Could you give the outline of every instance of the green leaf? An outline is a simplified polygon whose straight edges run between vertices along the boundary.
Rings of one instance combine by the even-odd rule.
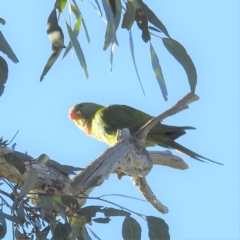
[[[3,85],[6,83],[8,76],[8,66],[6,61],[0,56],[0,97],[3,94],[5,86]]]
[[[105,36],[105,40],[103,50],[106,50],[112,41],[118,45],[118,41],[116,35],[116,31],[118,26],[117,21],[121,21],[120,20],[119,16],[117,19],[117,14],[119,14],[117,11],[115,20],[112,12],[110,4],[108,0],[102,0],[103,7],[106,15],[107,21],[107,27]],[[117,0],[119,1],[121,0]],[[121,2],[120,3],[121,5]]]
[[[144,10],[140,9],[137,9],[135,15],[135,21],[136,21],[138,26],[142,31],[142,38],[144,42],[148,42],[151,39],[148,28],[148,21],[147,16]]]
[[[56,0],[55,4],[55,8],[57,8],[61,13],[63,11],[66,5],[67,0]]]
[[[77,239],[78,235],[79,237],[80,231],[80,226],[77,222],[73,222],[71,223],[71,227],[72,229],[71,234],[68,239],[70,240],[74,240]]]
[[[7,24],[6,23],[6,21],[2,18],[0,18],[0,23],[3,25]]]
[[[108,223],[112,220],[108,217],[104,218],[95,218],[91,220],[98,223]]]
[[[4,37],[1,31],[0,32],[0,51],[1,51],[8,56],[8,58],[12,60],[14,63],[18,63],[19,61],[16,56],[12,50],[10,46]]]
[[[141,238],[141,227],[139,223],[133,218],[129,217],[131,216],[126,216],[126,218],[124,220],[122,228],[122,235],[124,240],[140,240]]]
[[[7,228],[6,221],[3,214],[0,214],[0,239],[3,239],[7,231]],[[0,213],[2,213],[2,210],[0,210]]]
[[[78,35],[80,30],[81,24],[81,16],[79,11],[79,7],[78,9],[75,5],[70,4],[71,9],[75,15],[76,19],[76,22],[74,26],[74,32],[76,36],[76,39]],[[72,47],[72,42],[70,41],[66,49],[65,50],[64,55],[63,55],[62,59],[66,56]]]
[[[44,154],[42,154],[38,157],[37,162],[38,163],[46,164],[49,160],[50,159],[48,155]]]
[[[22,204],[20,204],[16,211],[17,217],[24,222],[26,220],[25,217],[24,209]]]
[[[80,208],[78,201],[72,197],[61,197],[61,200],[64,205],[73,210],[78,211]]]
[[[152,216],[147,216],[146,218],[148,226],[149,231],[148,233],[150,240],[170,240],[169,229],[168,225],[167,225],[163,219]]]
[[[166,102],[168,98],[167,99],[168,94],[164,78],[162,72],[161,67],[159,63],[159,60],[155,51],[151,43],[150,44],[150,53],[152,66],[154,71],[162,92],[163,97]]]
[[[29,193],[29,192],[37,181],[38,177],[38,172],[35,168],[31,168],[28,174],[25,179],[24,183],[20,192],[18,196],[20,198],[24,197],[25,195]]]
[[[85,58],[80,45],[76,37],[74,32],[73,32],[71,28],[67,22],[65,22],[67,27],[67,29],[69,36],[74,48],[78,58],[81,66],[84,69],[85,75],[88,79],[88,74]]]
[[[47,23],[47,28],[46,26],[47,32],[48,38],[49,38],[52,44],[52,50],[55,52],[59,52],[59,49],[64,48],[65,48],[64,43],[64,35],[61,28],[58,24],[58,22],[56,14],[56,9],[53,9],[49,16]]]
[[[134,22],[135,18],[136,7],[135,7],[131,1],[129,1],[126,3],[126,7],[127,11],[124,14],[122,24],[122,28],[127,28],[125,29],[130,30]]]
[[[82,236],[84,240],[91,240],[91,238],[88,233],[86,228],[84,226],[82,229]]]
[[[19,219],[17,217],[6,214],[0,210],[0,219],[4,218],[14,223],[21,224],[22,224],[22,221]]]
[[[75,6],[78,10],[81,16],[81,19],[83,26],[84,31],[87,39],[88,43],[90,43],[90,39],[87,29],[83,16],[78,6],[79,5],[77,5],[75,0],[73,0],[73,2]]]
[[[72,229],[70,224],[68,223],[62,224],[64,223],[59,222],[58,223],[53,234],[52,240],[66,240],[71,232]]]
[[[192,92],[194,93],[195,91],[196,86],[197,82],[197,76],[196,69],[193,63],[193,62],[185,49],[180,43],[173,39],[166,38],[162,38],[163,42],[164,45],[167,49],[184,68],[188,77],[189,84]]]
[[[45,66],[40,78],[40,81],[42,81],[44,77],[50,69],[54,63],[56,61],[62,50],[62,48],[59,48],[58,51],[53,52],[50,56]]]
[[[52,160],[48,160],[45,165],[47,166],[51,166],[58,170],[60,172],[64,174],[68,175],[70,174],[75,175],[75,171],[83,170],[83,168],[80,168],[67,165],[63,165],[51,159]]]
[[[129,39],[131,54],[134,66],[139,82],[143,92],[144,96],[146,96],[145,93],[144,89],[142,85],[141,80],[139,76],[139,75],[136,64],[134,50],[134,46],[132,37],[131,30],[129,32]]]
[[[104,208],[102,211],[106,217],[113,216],[130,216],[131,214],[129,212],[122,210],[111,208]]]
[[[144,11],[145,11],[147,15],[148,21],[158,28],[159,29],[167,36],[170,38],[169,34],[165,26],[164,25],[158,18],[151,9],[150,10],[146,4],[142,2],[142,6]]]
[[[91,215],[89,216],[93,217],[95,216],[97,212],[102,212],[103,208],[103,206],[86,206],[88,207],[81,208],[81,209],[78,215],[80,216],[84,216]]]
[[[27,155],[14,151],[16,152],[10,152],[3,155],[4,158],[6,162],[7,162],[12,165],[22,174],[24,174],[26,171],[26,167],[24,163],[22,162],[27,161],[29,161],[27,160],[31,161],[30,157]]]

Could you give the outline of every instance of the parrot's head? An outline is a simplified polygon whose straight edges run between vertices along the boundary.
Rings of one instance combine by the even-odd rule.
[[[79,103],[71,108],[69,111],[69,118],[74,121],[77,126],[84,131],[89,134],[90,132],[91,125],[92,119],[93,119],[95,114],[99,109],[104,108],[102,107],[104,106],[93,103]]]

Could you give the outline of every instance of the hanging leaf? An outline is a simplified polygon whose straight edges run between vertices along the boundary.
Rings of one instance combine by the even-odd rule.
[[[23,162],[27,161],[31,161],[31,157],[30,159],[29,156],[15,151],[16,152],[10,152],[3,155],[5,161],[12,165],[22,174],[24,174],[26,171],[26,167],[24,163]]]
[[[129,32],[129,39],[131,54],[134,66],[139,82],[143,92],[144,96],[146,96],[144,89],[142,85],[141,80],[139,76],[138,70],[136,64],[134,50],[134,46],[132,36],[131,29]]]
[[[125,216],[127,217],[125,218],[122,227],[122,235],[124,240],[140,240],[141,238],[141,227],[139,223],[134,219],[129,216]]]
[[[164,33],[164,34],[170,38],[169,34],[165,26],[164,25],[152,11],[152,10],[148,8],[148,6],[144,3],[142,1],[142,5],[143,9],[145,12],[147,16],[149,22],[151,23]]]
[[[72,240],[81,239],[79,238],[78,237],[80,233],[80,224],[79,226],[78,222],[73,222],[75,221],[71,222],[71,226],[72,230],[70,236],[69,235],[68,240]]]
[[[53,52],[50,56],[46,64],[42,73],[40,77],[40,81],[42,81],[45,76],[52,66],[57,59],[60,54],[62,50],[62,48],[59,48],[58,51]]]
[[[8,56],[8,58],[12,60],[14,63],[18,63],[19,61],[16,56],[12,50],[10,46],[4,37],[1,31],[0,32],[0,51],[1,51]]]
[[[75,171],[83,170],[83,168],[80,168],[67,165],[63,165],[51,159],[52,160],[48,160],[45,164],[45,165],[54,167],[56,169],[60,172],[67,175],[71,174],[74,175],[76,174]]]
[[[148,21],[146,13],[141,9],[137,9],[135,15],[135,21],[136,21],[139,28],[140,29],[142,30],[142,38],[144,42],[148,42],[151,39],[148,28]]]
[[[2,18],[0,18],[0,23],[3,25],[7,24],[6,23],[6,21]]]
[[[102,211],[106,217],[113,216],[130,216],[130,213],[126,211],[112,208],[106,208],[102,210]]]
[[[52,239],[53,240],[66,240],[70,234],[72,229],[70,224],[66,222],[65,224],[64,224],[60,222],[58,222],[58,223],[53,234]]]
[[[3,85],[6,83],[8,76],[8,66],[6,61],[0,56],[0,97],[3,94],[5,86]]]
[[[1,214],[2,213],[2,209],[0,209],[0,234],[0,239],[3,239],[7,231],[7,228],[6,221],[3,214]]]
[[[24,183],[20,192],[18,196],[20,198],[24,197],[25,195],[29,193],[29,192],[37,181],[38,177],[38,172],[35,168],[31,168],[28,174],[25,179]]]
[[[63,11],[66,5],[67,0],[56,0],[54,8],[55,7],[56,8],[61,12]]]
[[[91,220],[98,223],[108,223],[112,220],[108,217],[104,218],[95,218]]]
[[[191,92],[194,93],[195,91],[196,86],[197,82],[197,76],[196,69],[191,59],[186,50],[180,43],[173,39],[167,38],[162,38],[163,42],[164,45],[167,49],[184,68],[188,77],[189,84],[191,89]]]
[[[126,8],[127,10],[124,14],[122,24],[122,28],[127,28],[125,29],[130,30],[134,22],[135,18],[136,8],[131,1],[128,1],[126,4]]]
[[[105,13],[107,20],[107,27],[105,36],[105,40],[103,50],[106,50],[112,41],[118,45],[118,41],[116,36],[116,32],[118,25],[115,25],[114,17],[112,12],[110,4],[108,0],[102,0],[102,2]],[[115,19],[117,18],[117,14],[118,14],[116,11],[116,15]],[[119,1],[121,0],[117,0],[115,1]],[[117,3],[116,6],[117,8]],[[121,2],[120,3],[121,5]]]
[[[168,95],[166,86],[164,78],[162,72],[161,67],[159,63],[159,60],[153,47],[151,43],[150,44],[150,53],[152,65],[154,71],[162,92],[163,97],[166,102],[168,98]]]
[[[68,33],[71,41],[75,50],[77,56],[79,60],[80,64],[83,69],[85,73],[86,78],[88,78],[88,74],[87,67],[86,63],[85,58],[80,45],[76,37],[74,32],[73,32],[71,28],[67,22],[65,22],[66,24]]]
[[[52,50],[55,52],[59,52],[60,47],[61,48],[65,48],[64,43],[64,36],[61,28],[58,24],[58,22],[56,14],[56,9],[54,8],[49,16],[47,23],[47,28],[46,26],[48,36],[50,40],[52,43]]]
[[[64,205],[73,210],[78,211],[80,208],[79,204],[77,200],[71,197],[61,197],[61,200]]]
[[[76,36],[76,39],[78,35],[80,30],[82,20],[81,22],[81,16],[78,8],[74,5],[70,4],[71,9],[73,13],[74,13],[76,18],[76,22],[74,26],[74,32]],[[70,41],[66,49],[65,50],[64,54],[62,58],[63,59],[68,53],[72,47],[72,42]]]
[[[152,216],[147,216],[146,218],[148,226],[149,231],[148,233],[150,240],[170,240],[169,229],[168,225],[167,225],[163,219]]]

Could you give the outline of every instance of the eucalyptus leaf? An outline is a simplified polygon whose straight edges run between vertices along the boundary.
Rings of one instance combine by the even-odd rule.
[[[31,168],[28,174],[25,179],[24,183],[20,192],[18,196],[20,198],[24,197],[25,195],[29,193],[29,192],[37,181],[38,177],[38,172],[35,168]]]
[[[134,22],[135,18],[136,7],[133,5],[132,1],[128,1],[126,4],[126,9],[127,9],[123,16],[122,27],[123,28],[127,28],[125,29],[130,30]]]
[[[3,59],[0,55],[0,97],[3,94],[5,86],[4,85],[6,82],[8,78],[8,67],[7,63],[4,58]]]
[[[107,27],[105,36],[105,40],[103,49],[106,50],[111,42],[113,42],[119,45],[118,42],[116,35],[116,30],[118,26],[116,25],[115,24],[114,18],[109,1],[107,0],[102,0],[102,4],[106,15],[107,21]]]
[[[138,26],[142,31],[142,38],[144,42],[148,42],[151,39],[148,28],[148,19],[146,13],[145,14],[144,10],[140,9],[136,9],[135,17],[135,21],[136,21]]]
[[[81,22],[81,16],[79,11],[79,7],[78,9],[75,5],[70,4],[71,10],[75,15],[76,19],[76,22],[74,26],[74,32],[76,35],[76,39],[78,35],[80,30],[82,20]],[[70,41],[66,49],[65,50],[64,54],[62,58],[63,59],[68,53],[72,47],[72,42]]]
[[[68,0],[56,0],[55,4],[55,8],[57,8],[61,13],[63,11],[66,5],[67,1]]]
[[[6,214],[0,210],[0,219],[4,219],[3,218],[8,220],[14,223],[21,224],[22,224],[22,221],[15,216],[13,215],[14,216]]]
[[[62,50],[62,48],[59,48],[58,51],[53,52],[50,56],[46,64],[42,73],[40,77],[40,81],[42,81],[44,77],[50,69],[57,59],[60,54]]]
[[[64,205],[73,210],[78,211],[80,208],[78,201],[72,197],[61,197],[61,200]]]
[[[61,48],[65,48],[64,43],[64,35],[61,28],[58,24],[58,22],[56,14],[56,9],[54,8],[49,16],[47,23],[47,27],[46,28],[47,30],[47,34],[52,44],[52,50],[55,52],[59,52],[60,47]]]
[[[188,54],[186,50],[180,43],[173,39],[167,38],[162,38],[163,43],[164,45],[167,49],[184,68],[188,77],[188,79],[191,91],[192,92],[194,93],[195,91],[196,86],[197,82],[197,74],[196,69],[192,60]]]
[[[86,228],[85,225],[82,229],[82,236],[84,240],[91,240],[91,238],[88,233]]]
[[[111,208],[106,208],[101,211],[105,214],[104,215],[109,217],[110,216],[130,216],[131,214],[129,212],[122,210]]]
[[[5,235],[7,231],[7,227],[5,218],[3,214],[1,214],[2,212],[2,210],[0,210],[0,239],[2,239]]]
[[[0,51],[1,51],[8,56],[8,58],[12,60],[14,63],[18,63],[19,61],[13,51],[8,43],[4,37],[1,31],[0,32]]]
[[[108,217],[104,218],[95,218],[91,220],[98,223],[108,223],[112,220]]]
[[[69,240],[73,240],[77,239],[80,233],[80,226],[77,222],[73,222],[71,223],[71,227],[72,229],[71,234],[68,239]]]
[[[81,66],[83,69],[85,73],[86,78],[88,78],[88,74],[87,67],[86,63],[85,58],[80,45],[76,37],[74,32],[73,32],[71,28],[67,22],[65,22],[66,24],[68,33],[74,48],[78,58]]]
[[[6,23],[6,21],[2,18],[0,18],[0,23],[3,25],[7,24]]]
[[[160,86],[160,87],[164,100],[167,101],[168,97],[167,98],[168,94],[164,78],[162,72],[161,67],[159,63],[159,60],[155,51],[151,43],[150,44],[150,53],[152,66],[156,77]]]
[[[141,227],[139,223],[133,218],[129,217],[131,216],[126,216],[126,218],[124,220],[122,227],[122,235],[124,240],[140,240],[141,238]]]
[[[14,151],[16,152],[10,152],[3,155],[5,161],[12,165],[22,174],[24,174],[26,171],[26,167],[24,163],[26,161],[31,161],[32,159],[27,155]]]
[[[53,234],[52,240],[66,240],[70,234],[72,229],[70,224],[68,223],[62,224],[64,223],[59,222],[58,223]]]
[[[155,239],[162,240],[170,240],[169,228],[168,226],[163,219],[157,217],[151,216],[147,216],[146,218],[148,226],[149,231],[148,233],[150,240],[157,240]]]
[[[146,95],[144,89],[142,85],[142,84],[138,71],[135,59],[134,48],[134,46],[132,36],[131,29],[129,32],[129,39],[131,54],[134,66],[139,82],[144,95],[145,97]]]
[[[158,18],[151,9],[149,9],[147,5],[144,3],[142,3],[143,10],[145,11],[147,15],[148,21],[158,28],[160,30],[167,36],[170,38],[170,36],[165,26],[164,25]]]

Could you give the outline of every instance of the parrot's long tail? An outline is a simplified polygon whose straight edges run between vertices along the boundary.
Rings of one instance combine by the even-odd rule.
[[[209,159],[202,156],[194,152],[189,149],[188,149],[174,141],[170,141],[172,142],[168,142],[168,145],[169,147],[179,151],[182,153],[187,155],[199,161],[204,162],[206,162],[203,160],[206,160],[220,165],[224,165],[223,164]]]

